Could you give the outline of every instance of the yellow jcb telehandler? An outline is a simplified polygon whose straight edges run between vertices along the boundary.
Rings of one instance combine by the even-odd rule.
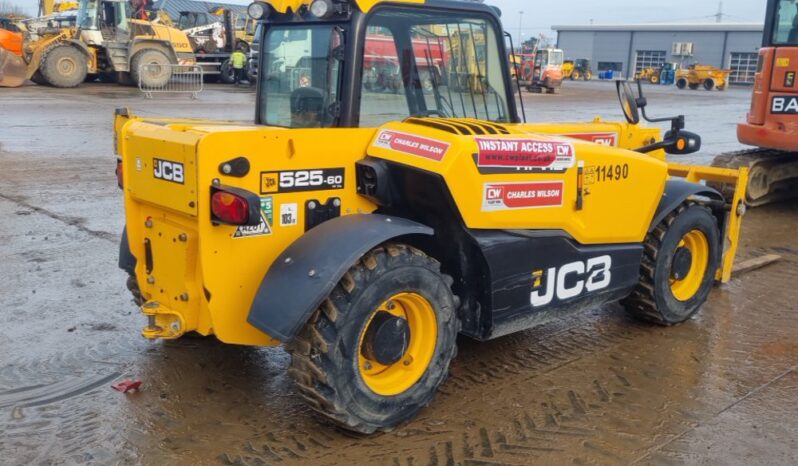
[[[670,164],[665,154],[688,154],[700,149],[700,137],[684,130],[684,118],[648,119],[641,90],[618,82],[625,122],[527,123],[519,116],[498,9],[480,3],[431,0],[275,0],[249,5],[250,15],[268,24],[262,31],[255,124],[152,118],[117,109],[115,124],[118,181],[124,196],[126,228],[120,248],[119,265],[131,275],[127,283],[147,320],[142,334],[149,339],[175,339],[192,332],[240,345],[284,345],[292,357],[289,371],[301,396],[319,413],[344,428],[364,433],[393,429],[430,404],[456,353],[457,334],[485,341],[618,301],[634,316],[666,327],[684,322],[700,310],[715,281],[729,281],[741,223],[746,171]],[[364,60],[399,59],[401,85],[396,93],[374,91],[364,83]],[[739,188],[728,198],[700,182],[709,180],[730,182]],[[650,121],[671,121],[670,132],[640,126],[641,115]],[[371,33],[390,38],[389,47],[366,47]],[[441,70],[429,86],[423,84],[422,71],[433,64]],[[450,68],[472,74],[462,81]],[[469,48],[457,46],[464,36],[472,42]]]

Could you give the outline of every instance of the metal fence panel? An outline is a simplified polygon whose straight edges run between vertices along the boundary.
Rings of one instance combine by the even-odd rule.
[[[179,93],[190,94],[192,99],[196,99],[198,95],[203,89],[203,71],[201,66],[197,64],[189,65],[171,64],[167,65],[155,64],[144,64],[139,67],[139,77],[138,84],[139,88],[144,94],[146,98],[152,98],[154,93]],[[157,79],[151,79],[152,75],[156,75]],[[150,75],[150,79],[146,78]],[[142,82],[146,80],[150,82]]]

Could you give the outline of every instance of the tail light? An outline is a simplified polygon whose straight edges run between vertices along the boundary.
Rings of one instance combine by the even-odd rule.
[[[257,195],[248,191],[238,188],[223,186],[215,186],[211,188],[211,218],[214,223],[232,225],[244,225],[255,226],[259,225],[261,220],[260,211],[260,200]]]
[[[117,180],[118,186],[120,189],[124,189],[123,176],[123,169],[122,160],[117,158],[117,162],[115,172]]]

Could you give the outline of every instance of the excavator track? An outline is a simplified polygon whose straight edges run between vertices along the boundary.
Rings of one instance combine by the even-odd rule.
[[[793,197],[798,197],[798,152],[788,152],[759,148],[726,153],[716,156],[712,163],[713,167],[736,169],[747,166],[749,170],[749,180],[746,197],[746,204],[750,207],[757,207]],[[718,188],[728,199],[733,194],[734,186],[727,184],[716,184],[712,186]]]

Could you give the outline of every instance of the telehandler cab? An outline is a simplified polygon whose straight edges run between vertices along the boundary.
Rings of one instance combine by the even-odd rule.
[[[640,110],[647,102],[624,82],[617,86],[627,122],[525,123],[518,116],[498,10],[476,2],[424,0],[274,0],[250,5],[250,15],[269,24],[262,29],[255,124],[140,117],[120,108],[115,121],[119,182],[124,192],[127,228],[120,249],[120,266],[130,273],[129,286],[149,322],[142,334],[149,339],[175,339],[192,332],[243,345],[284,345],[292,358],[290,372],[300,393],[314,409],[344,428],[364,433],[393,429],[430,403],[456,353],[457,334],[485,341],[620,299],[631,314],[664,326],[689,319],[704,304],[714,280],[728,281],[737,245],[744,187],[728,199],[699,181],[723,181],[745,186],[745,171],[666,164],[665,153],[683,154],[699,150],[700,138],[684,131],[684,117],[671,119],[673,127],[662,140],[658,129],[640,127]],[[401,89],[391,94],[366,86],[364,64],[365,42],[376,35],[391,41],[378,49],[400,67]],[[421,71],[434,69],[432,85],[425,85]]]

